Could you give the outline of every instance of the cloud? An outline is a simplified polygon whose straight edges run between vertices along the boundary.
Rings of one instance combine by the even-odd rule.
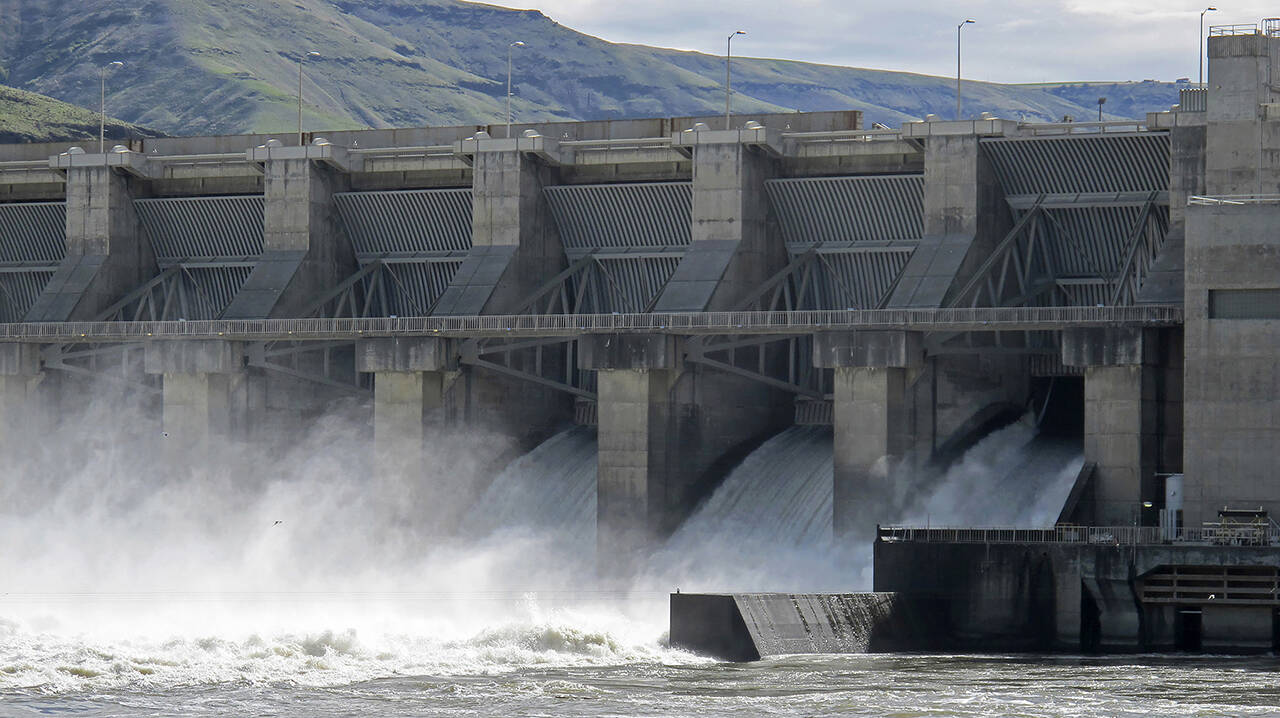
[[[740,28],[749,34],[734,41],[734,55],[769,57],[950,76],[955,72],[956,23],[968,16],[978,21],[963,31],[964,75],[973,79],[1012,83],[1064,80],[1136,80],[1150,78],[1168,80],[1197,75],[1197,38],[1200,4],[1172,10],[1164,0],[1049,0],[1036,4],[990,0],[973,0],[960,13],[951,2],[921,0],[907,13],[894,3],[841,0],[741,0],[616,2],[599,0],[541,0],[535,7],[565,26],[609,40],[723,54],[725,35]],[[1251,0],[1206,16],[1206,25],[1253,22],[1276,13],[1274,6]],[[532,8],[534,3],[502,2],[506,6]]]

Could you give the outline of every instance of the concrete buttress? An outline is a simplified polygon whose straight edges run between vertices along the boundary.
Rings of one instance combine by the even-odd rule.
[[[272,156],[263,163],[265,204],[264,213],[263,255],[222,316],[230,319],[285,318],[298,316],[300,311],[355,270],[355,258],[349,242],[341,231],[332,194],[347,189],[348,176],[308,157]],[[279,148],[294,151],[308,148]]]
[[[522,302],[567,264],[542,188],[559,182],[556,163],[560,155],[552,139],[522,137],[509,139],[470,139],[457,144],[457,151],[472,157],[472,246],[431,313],[436,316],[520,313]],[[545,438],[572,415],[571,396],[518,376],[562,377],[568,353],[563,348],[547,347],[492,353],[477,340],[460,346],[464,377],[446,399],[452,414],[463,417],[467,422],[494,429],[512,437],[527,448]]]
[[[133,205],[135,195],[141,193],[140,182],[106,163],[104,155],[78,155],[87,162],[104,157],[101,165],[85,164],[66,168],[66,255],[27,314],[26,321],[61,321],[90,320],[155,273],[155,261],[150,247],[143,237],[140,222]]]

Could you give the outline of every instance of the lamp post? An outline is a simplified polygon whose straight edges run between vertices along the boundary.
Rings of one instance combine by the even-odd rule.
[[[726,94],[725,105],[725,129],[729,131],[731,120],[731,76],[730,71],[731,43],[735,36],[740,35],[746,35],[745,31],[738,30],[728,36],[726,46],[726,55],[725,59],[726,67],[726,77],[725,90]]]
[[[511,134],[512,114],[512,53],[514,48],[519,47],[523,47],[526,45],[521,41],[509,43],[508,50],[507,77],[507,108],[506,137],[510,138]]]
[[[309,51],[299,59],[298,68],[298,143],[301,147],[303,143],[303,64],[306,59],[312,57],[320,57],[320,53],[313,51]]]
[[[1103,112],[1102,108],[1106,101],[1106,97],[1100,97],[1097,99],[1098,109],[1098,122],[1103,122],[1102,112]]]
[[[1204,27],[1204,15],[1208,12],[1217,11],[1217,7],[1209,6],[1200,12],[1200,32],[1198,40],[1200,54],[1199,57],[1199,87],[1204,88],[1204,58],[1205,50]]]
[[[956,120],[961,120],[961,30],[965,25],[976,23],[971,19],[967,19],[957,26],[957,63],[956,86]]]
[[[119,61],[113,61],[100,68],[100,121],[99,154],[105,153],[105,78],[108,69],[123,67],[123,63]]]

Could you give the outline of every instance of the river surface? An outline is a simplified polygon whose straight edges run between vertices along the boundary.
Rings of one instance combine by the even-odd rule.
[[[216,637],[112,644],[17,635],[11,625],[0,665],[0,715],[178,716],[774,716],[1231,716],[1280,714],[1280,659],[1266,658],[1165,656],[1079,657],[878,654],[874,655],[778,657],[750,664],[724,664],[664,647],[660,640],[629,642],[620,635],[552,622],[537,625],[490,627],[470,639],[453,642],[405,635],[369,641],[347,634],[230,640]]]

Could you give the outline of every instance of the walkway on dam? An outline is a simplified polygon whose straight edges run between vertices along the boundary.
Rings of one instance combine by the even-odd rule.
[[[0,324],[0,341],[56,344],[164,339],[214,339],[264,341],[317,340],[426,336],[466,338],[495,337],[568,337],[595,334],[635,333],[685,335],[784,335],[819,331],[892,330],[964,332],[1045,331],[1091,327],[1146,326],[1174,326],[1182,324],[1182,308],[1176,304],[1097,307],[1003,307],[745,312],[507,315],[438,317],[336,318],[138,322],[36,322]]]

